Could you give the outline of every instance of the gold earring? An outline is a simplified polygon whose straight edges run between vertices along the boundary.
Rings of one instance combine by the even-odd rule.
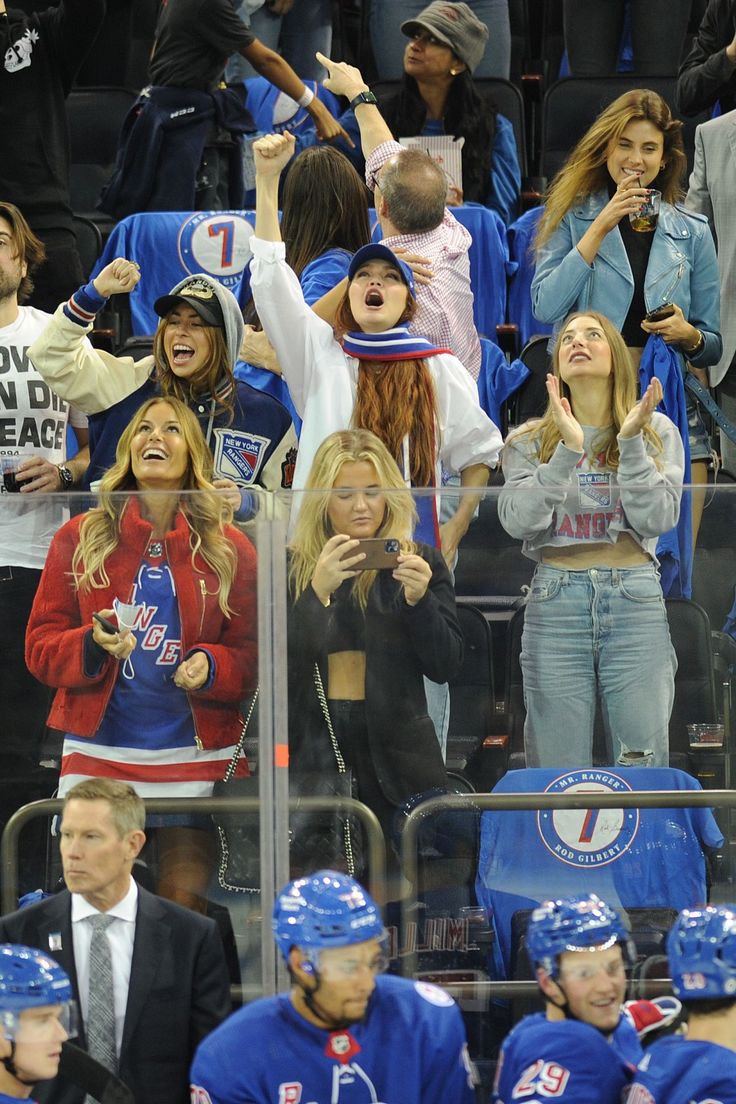
[[[450,75],[454,76],[458,74],[459,72],[460,71],[453,68],[450,68],[449,73],[450,71]]]

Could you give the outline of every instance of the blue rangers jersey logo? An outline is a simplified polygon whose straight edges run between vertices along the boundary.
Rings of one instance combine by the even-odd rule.
[[[256,479],[260,469],[265,451],[270,443],[270,439],[241,430],[229,429],[215,429],[214,434],[214,466],[218,477],[231,479],[241,486],[251,485]]]
[[[205,272],[232,290],[240,284],[244,268],[252,256],[250,241],[255,227],[238,211],[219,212],[199,212],[192,215],[183,222],[178,234],[177,249],[181,264],[188,273]]]
[[[621,857],[632,845],[639,829],[639,809],[605,809],[539,810],[537,817],[538,830],[543,843],[555,858],[568,865],[578,868],[606,865]],[[547,786],[545,793],[591,793],[632,792],[632,787],[619,776],[607,770],[590,768],[582,770],[573,770],[559,776]]]

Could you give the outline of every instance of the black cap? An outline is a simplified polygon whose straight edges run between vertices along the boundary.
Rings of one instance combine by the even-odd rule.
[[[225,323],[222,308],[211,283],[198,275],[183,283],[176,292],[159,298],[154,303],[154,310],[161,318],[166,317],[171,310],[180,303],[184,303],[194,309],[206,325],[225,329]]]

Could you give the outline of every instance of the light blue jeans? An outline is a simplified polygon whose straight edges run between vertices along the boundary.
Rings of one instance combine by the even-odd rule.
[[[370,30],[372,47],[379,80],[399,80],[403,73],[403,55],[408,40],[400,31],[401,24],[408,19],[414,18],[428,6],[429,0],[370,0]],[[508,0],[466,0],[476,17],[488,26],[490,32],[483,58],[473,75],[480,78],[487,77],[509,78],[511,45]]]
[[[524,734],[527,767],[591,767],[596,702],[599,695],[610,763],[625,766],[668,766],[669,722],[674,700],[674,679],[677,663],[671,640],[658,572],[654,564],[619,569],[599,568],[571,572],[540,563],[535,571],[527,599],[520,656],[527,713]]]
[[[275,16],[265,4],[254,11],[249,11],[253,6],[252,0],[244,0],[240,4],[235,0],[234,4],[241,19],[264,45],[280,53],[303,80],[322,80],[327,74],[315,57],[317,50],[330,57],[332,38],[332,15],[331,0],[296,0],[290,12],[285,16]],[[241,54],[233,54],[229,59],[226,70],[226,80],[230,83],[236,83],[259,75]]]

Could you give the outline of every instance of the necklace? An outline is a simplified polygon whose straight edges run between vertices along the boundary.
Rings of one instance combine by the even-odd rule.
[[[161,557],[163,554],[163,541],[150,541],[148,548],[148,554],[152,557]]]

